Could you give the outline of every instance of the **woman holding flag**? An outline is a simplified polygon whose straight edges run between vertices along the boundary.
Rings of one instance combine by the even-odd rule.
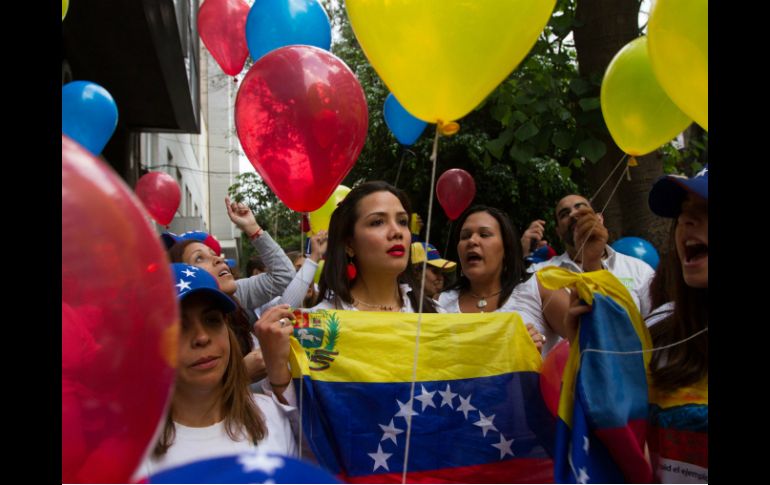
[[[439,312],[452,313],[517,312],[521,315],[538,350],[542,350],[545,341],[543,316],[536,281],[525,269],[519,238],[507,215],[498,209],[481,205],[467,209],[458,220],[453,238],[457,243],[457,250],[460,263],[457,284],[439,295]],[[526,294],[534,294],[539,298],[528,298]],[[523,291],[528,287],[532,287],[530,292]]]

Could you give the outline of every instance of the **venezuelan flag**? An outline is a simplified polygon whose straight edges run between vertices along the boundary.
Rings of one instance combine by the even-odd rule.
[[[694,385],[682,388],[670,393],[654,389],[650,393],[651,408],[650,417],[649,444],[651,457],[656,480],[665,483],[708,483],[708,378],[706,377]]]
[[[406,466],[408,483],[452,483],[541,483],[553,481],[553,464],[547,450],[551,449],[555,422],[543,403],[539,387],[539,372],[542,360],[517,313],[453,314],[423,314],[416,363],[416,383],[412,399],[412,382],[418,314],[331,310],[301,315],[292,342],[292,367],[300,398],[304,435],[321,464],[347,482],[400,483]],[[407,455],[407,422],[412,421]]]
[[[652,479],[651,467],[645,458],[644,450],[648,413],[647,369],[649,368],[651,339],[637,308],[623,284],[607,271],[573,273],[557,267],[549,267],[538,273],[539,280],[546,288],[555,289],[574,286],[582,300],[592,305],[592,311],[581,316],[577,339],[572,344],[563,376],[556,435],[555,478],[558,483],[649,483]]]

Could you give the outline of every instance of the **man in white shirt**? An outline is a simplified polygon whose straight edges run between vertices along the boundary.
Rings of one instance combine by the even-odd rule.
[[[528,272],[535,272],[547,266],[558,266],[574,272],[583,272],[581,255],[579,253],[580,248],[576,246],[574,238],[574,228],[582,209],[593,211],[589,201],[581,195],[571,194],[561,199],[558,203],[555,210],[556,218],[556,230],[566,249],[564,253],[541,263],[533,264],[528,268]],[[650,312],[649,283],[654,274],[654,270],[646,263],[640,260],[614,251],[610,246],[606,244],[604,256],[602,258],[602,267],[610,272],[623,283],[629,291],[643,318]],[[601,214],[597,214],[597,218],[603,225],[603,218]]]

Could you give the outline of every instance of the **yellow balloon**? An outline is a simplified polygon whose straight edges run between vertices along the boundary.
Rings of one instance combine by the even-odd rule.
[[[648,24],[649,52],[653,70],[660,85],[677,106],[707,131],[708,127],[708,0],[657,0],[653,5]]]
[[[388,88],[410,114],[431,123],[455,121],[470,112],[514,69],[530,50],[550,17],[556,0],[346,0],[346,9],[355,34],[368,59]]]
[[[64,19],[67,13],[69,5],[69,0],[62,0],[62,20]]]
[[[320,282],[320,278],[324,267],[325,261],[326,260],[322,259],[318,261],[318,266],[313,279],[315,284],[319,284]]]
[[[658,83],[653,73],[648,54],[646,37],[641,37],[629,43],[620,50],[609,64],[602,83],[600,97],[602,113],[611,135],[616,143],[624,152],[635,156],[649,153],[672,139],[686,128],[692,121],[669,99]]]
[[[310,235],[315,234],[321,230],[328,230],[331,216],[339,203],[343,201],[351,189],[343,185],[339,185],[335,190],[327,201],[317,210],[309,213],[308,217],[310,224]]]

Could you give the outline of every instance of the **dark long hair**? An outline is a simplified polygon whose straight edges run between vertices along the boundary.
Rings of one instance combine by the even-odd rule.
[[[675,243],[675,229],[677,224],[676,219],[670,234],[669,249],[666,264],[671,274],[670,280],[673,284],[671,291],[675,307],[672,315],[664,320],[650,327],[650,331],[654,347],[659,347],[683,340],[708,326],[708,289],[689,287],[685,281]],[[673,347],[663,350],[654,352],[651,361],[651,377],[656,388],[666,391],[672,391],[678,388],[694,384],[708,375],[708,332],[704,332],[696,337]],[[661,266],[665,263],[661,260]]]
[[[503,266],[500,277],[501,291],[498,301],[498,307],[508,299],[517,285],[527,280],[532,275],[526,272],[520,240],[520,236],[507,215],[499,209],[483,205],[476,205],[466,210],[458,219],[451,239],[452,243],[456,248],[460,240],[460,235],[464,223],[470,215],[480,212],[485,212],[496,219],[500,227],[504,253],[502,262]],[[470,289],[470,281],[462,272],[462,261],[456,266],[457,282],[448,289],[454,289],[461,293]]]
[[[253,350],[253,341],[251,337],[251,332],[252,326],[246,312],[241,305],[235,295],[229,295],[232,300],[236,303],[236,310],[229,315],[228,322],[235,335],[241,351],[244,356]],[[184,240],[172,246],[168,251],[169,257],[172,263],[186,263],[183,259],[184,250],[191,244],[197,242],[203,244],[201,241],[191,240]],[[211,275],[216,278],[216,275]]]
[[[369,195],[378,192],[389,192],[397,197],[407,213],[411,216],[411,206],[406,193],[384,181],[370,181],[362,184],[351,190],[345,198],[332,213],[329,226],[326,259],[319,283],[319,294],[321,299],[328,299],[334,302],[335,306],[339,307],[341,302],[352,304],[353,299],[350,292],[354,281],[348,280],[346,271],[347,261],[346,247],[348,243],[354,236],[354,226],[360,215],[358,209],[360,200]],[[407,264],[405,270],[399,277],[399,282],[409,284],[412,290],[408,295],[414,308],[419,308],[419,288],[414,277]],[[435,305],[427,298],[423,298],[423,306],[424,312],[435,312]],[[411,246],[408,242],[404,245],[411,251]]]
[[[249,381],[243,361],[243,355],[240,350],[236,337],[230,325],[227,326],[230,345],[229,363],[223,376],[221,405],[225,428],[228,435],[232,440],[239,440],[246,435],[252,443],[256,444],[267,436],[268,432],[264,417],[251,396]],[[173,420],[173,404],[167,415],[161,435],[153,450],[153,456],[157,458],[163,456],[174,442],[175,436],[175,426]],[[230,315],[224,317],[229,321]]]

